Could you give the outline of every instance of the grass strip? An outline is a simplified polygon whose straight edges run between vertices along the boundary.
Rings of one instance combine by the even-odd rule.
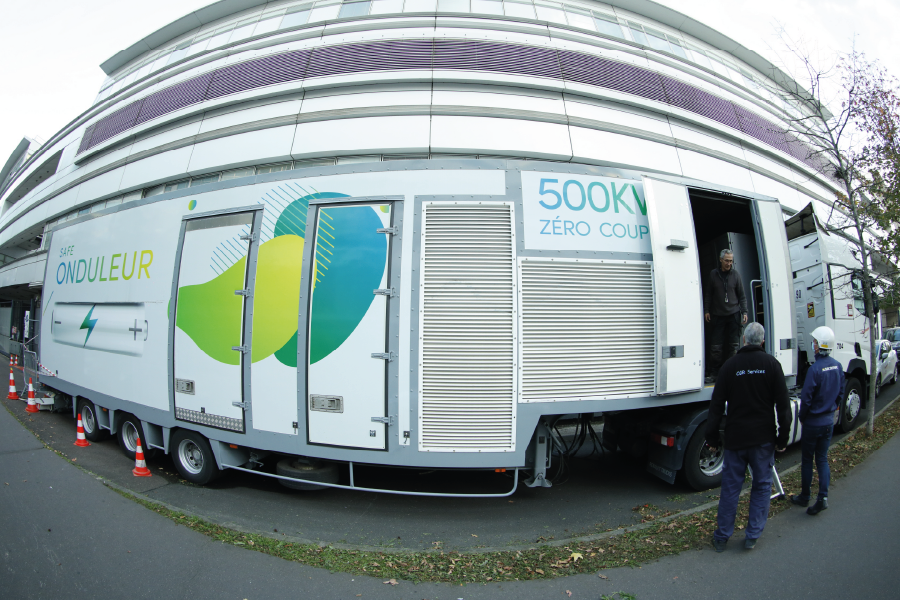
[[[640,505],[633,509],[649,527],[594,541],[576,542],[561,546],[544,546],[527,550],[499,551],[480,553],[436,550],[427,552],[384,552],[342,549],[325,545],[303,544],[277,539],[283,535],[275,531],[268,535],[241,532],[185,514],[112,487],[118,493],[173,521],[219,541],[311,566],[342,572],[377,577],[394,584],[400,579],[416,582],[478,583],[551,578],[580,573],[589,573],[625,566],[635,566],[687,550],[696,550],[709,546],[712,533],[716,526],[716,508],[668,519],[651,505]],[[900,429],[900,402],[896,402],[876,420],[874,437],[868,439],[860,429],[830,450],[831,477],[833,481],[842,477],[879,448]],[[795,470],[781,478],[786,494],[800,492],[800,470]],[[747,520],[749,496],[745,495],[739,505],[736,530],[742,529]],[[790,500],[782,499],[771,503],[770,518],[790,507]]]

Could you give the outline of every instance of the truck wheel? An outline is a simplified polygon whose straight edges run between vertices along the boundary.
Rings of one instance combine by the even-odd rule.
[[[694,489],[698,491],[714,488],[721,485],[724,457],[724,448],[720,445],[714,453],[705,441],[705,422],[697,427],[687,447],[684,458],[684,465],[682,471],[684,479]]]
[[[157,453],[156,449],[149,448],[147,444],[147,439],[144,434],[140,420],[132,415],[125,414],[119,417],[116,436],[120,447],[123,453],[131,460],[135,460],[137,438],[140,437],[143,452],[145,459],[153,458]]]
[[[893,384],[897,383],[898,371],[898,367],[896,363],[895,365],[892,372],[891,382],[889,383]]]
[[[98,410],[94,403],[86,399],[79,399],[77,409],[81,417],[83,427],[86,438],[92,442],[99,442],[109,437],[108,431],[100,429],[97,414]]]
[[[862,395],[862,386],[856,378],[851,377],[847,379],[845,387],[845,392],[838,411],[839,414],[836,429],[843,432],[849,432],[856,426],[859,415],[861,411]]]
[[[277,474],[281,476],[327,483],[337,483],[339,479],[339,472],[336,464],[310,458],[295,458],[283,459],[277,463],[276,470]],[[280,484],[290,489],[307,491],[325,489],[326,486],[316,485],[311,483],[295,482],[279,479]]]
[[[177,470],[185,480],[198,485],[205,485],[217,478],[221,473],[217,466],[216,459],[206,438],[197,432],[180,429],[172,434],[171,441],[171,454]]]

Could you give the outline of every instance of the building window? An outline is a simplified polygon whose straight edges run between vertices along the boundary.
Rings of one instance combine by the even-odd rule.
[[[221,176],[221,180],[225,181],[233,179],[246,177],[254,175],[255,171],[255,167],[246,167],[244,168],[235,169],[223,172]]]
[[[189,186],[189,180],[183,180],[166,184],[164,188],[164,192],[170,192],[185,189]]]
[[[302,25],[308,23],[312,5],[312,3],[308,3],[292,7],[287,11],[278,29],[283,29],[290,28]]]
[[[364,1],[360,1],[344,2],[341,6],[338,16],[338,18],[348,18],[364,16],[368,15],[370,6],[370,2],[366,0]]]

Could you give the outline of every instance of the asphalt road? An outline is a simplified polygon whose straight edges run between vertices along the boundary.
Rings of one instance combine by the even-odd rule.
[[[273,479],[232,471],[203,489],[180,481],[169,456],[147,459],[154,477],[137,479],[130,474],[134,463],[124,456],[113,438],[83,448],[74,447],[75,424],[70,414],[24,413],[25,402],[1,401],[53,448],[76,460],[81,467],[122,487],[213,521],[244,530],[269,532],[276,529],[300,540],[374,547],[468,549],[482,547],[504,548],[566,539],[635,524],[640,517],[631,508],[649,503],[663,510],[682,510],[708,502],[718,491],[696,492],[679,482],[672,486],[643,471],[643,466],[622,454],[592,454],[587,443],[580,457],[569,462],[568,475],[550,489],[529,489],[521,483],[513,497],[490,499],[455,499],[399,496],[331,489],[312,492],[296,492],[285,489]],[[369,467],[356,470],[357,485],[472,492],[505,491],[511,487],[511,474],[389,469]],[[778,458],[780,470],[800,462],[799,443]],[[886,386],[877,403],[877,410],[900,393],[900,385]]]
[[[45,447],[4,409],[0,412],[0,598],[21,599],[163,598],[205,600],[307,598],[462,599],[599,598],[622,590],[641,600],[656,599],[737,598],[895,599],[900,588],[900,570],[896,569],[900,548],[900,514],[895,507],[900,494],[900,436],[894,438],[831,490],[831,509],[814,518],[792,508],[771,519],[756,549],[748,553],[736,539],[723,555],[709,549],[672,556],[642,567],[606,571],[607,581],[590,574],[545,581],[459,586],[401,582],[396,586],[385,585],[381,580],[319,570],[214,541],[146,509],[105,487],[97,477],[62,460]]]

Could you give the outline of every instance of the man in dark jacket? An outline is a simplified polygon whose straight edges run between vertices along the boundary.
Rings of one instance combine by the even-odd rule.
[[[727,405],[727,420],[725,428],[723,473],[718,511],[718,527],[713,536],[713,544],[717,552],[722,552],[733,531],[739,497],[748,465],[753,473],[748,524],[746,531],[745,548],[752,549],[763,531],[769,510],[775,449],[782,453],[787,444],[790,426],[790,407],[783,371],[779,362],[763,350],[764,328],[759,323],[750,323],[744,331],[744,347],[723,365],[713,393],[706,427],[705,436],[711,451],[716,452],[721,444],[719,429]],[[777,440],[776,435],[776,412],[777,416]]]
[[[719,267],[711,271],[704,295],[704,303],[705,321],[709,323],[710,357],[710,382],[714,381],[722,364],[734,354],[738,346],[740,327],[748,322],[748,312],[746,298],[741,277],[733,266],[733,254],[728,248],[720,252]]]
[[[815,329],[811,334],[815,358],[815,362],[808,370],[801,395],[801,404],[799,418],[802,425],[801,436],[802,455],[801,472],[801,495],[790,497],[793,504],[806,507],[810,501],[813,461],[815,464],[819,479],[819,486],[817,502],[806,510],[808,514],[815,515],[828,508],[827,498],[830,481],[830,470],[828,462],[828,451],[833,431],[834,415],[844,395],[845,379],[843,366],[829,355],[834,346],[834,332],[829,328],[824,326]]]

